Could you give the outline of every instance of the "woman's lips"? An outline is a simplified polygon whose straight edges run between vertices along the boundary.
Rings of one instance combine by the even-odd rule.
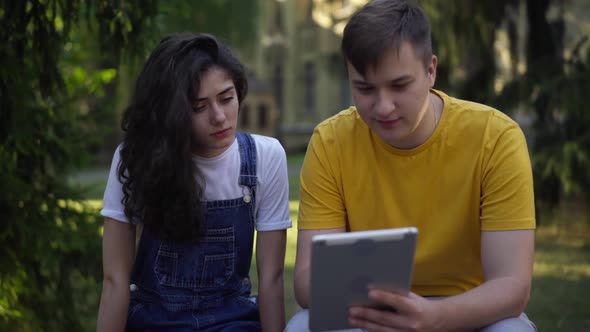
[[[233,128],[230,127],[216,132],[211,134],[211,136],[213,136],[217,138],[222,138],[227,136],[231,133],[231,129]]]

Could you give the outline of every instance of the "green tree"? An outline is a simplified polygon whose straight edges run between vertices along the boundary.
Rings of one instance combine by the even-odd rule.
[[[518,5],[519,0],[484,1],[456,0],[451,2],[438,0],[428,0],[421,3],[431,19],[434,51],[440,59],[438,85],[445,89],[449,88],[463,98],[485,103],[490,102],[495,94],[494,83],[497,73],[495,63],[494,43],[496,42],[496,33],[506,18],[508,12]]]
[[[186,31],[207,32],[216,35],[234,47],[238,47],[243,50],[252,47],[257,39],[256,31],[259,9],[257,0],[244,0],[240,1],[228,0],[203,0],[198,2],[187,0],[178,0],[174,1],[161,2],[158,15],[159,29],[163,35],[173,32]]]
[[[116,61],[125,51],[134,52],[141,47],[141,36],[150,24],[150,18],[155,16],[156,1],[82,1],[76,0],[18,1],[2,0],[0,10],[0,32],[3,42],[0,46],[0,159],[0,209],[2,216],[0,239],[3,245],[0,251],[0,331],[76,331],[84,329],[84,319],[96,311],[95,302],[99,290],[96,283],[100,275],[100,228],[95,216],[80,204],[79,194],[67,186],[65,176],[88,159],[86,152],[92,113],[81,112],[78,107],[82,96],[100,91],[102,86],[113,79],[114,71],[94,71],[67,60],[79,55],[71,46],[72,27],[84,23],[102,46],[101,51]]]
[[[533,117],[532,157],[537,200],[551,209],[561,201],[563,195],[582,194],[590,201],[590,137],[587,128],[590,123],[590,114],[585,111],[585,102],[590,86],[590,62],[587,56],[589,48],[587,42],[588,36],[581,36],[579,41],[572,48],[571,57],[567,59],[563,58],[564,40],[564,22],[565,8],[563,3],[560,4],[560,13],[554,21],[549,21],[548,12],[554,2],[549,0],[535,1],[527,0],[527,18],[529,35],[527,47],[527,70],[525,74],[516,77],[504,90],[499,99],[509,107],[524,106],[530,109]]]

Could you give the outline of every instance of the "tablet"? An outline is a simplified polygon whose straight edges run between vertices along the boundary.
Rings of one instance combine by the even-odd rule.
[[[368,289],[369,285],[394,291],[398,293],[408,294],[411,284],[416,241],[418,230],[414,227],[379,230],[315,235],[312,240],[309,322],[310,331],[326,331],[351,328],[347,320],[347,312],[350,305],[359,305],[379,306],[368,299]]]

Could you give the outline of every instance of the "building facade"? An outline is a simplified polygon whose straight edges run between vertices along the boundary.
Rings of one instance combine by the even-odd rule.
[[[244,130],[265,133],[278,138],[288,151],[304,150],[314,127],[320,122],[350,105],[350,97],[344,63],[340,54],[341,33],[345,22],[355,10],[364,4],[367,0],[258,0],[260,11],[258,29],[259,43],[250,56],[242,56],[251,71],[252,81],[260,89],[250,94],[244,104],[243,115],[249,119],[265,117],[257,113],[262,109],[268,115],[267,128],[255,127],[249,120],[242,124]],[[263,103],[262,99],[266,100],[268,108],[260,107]]]

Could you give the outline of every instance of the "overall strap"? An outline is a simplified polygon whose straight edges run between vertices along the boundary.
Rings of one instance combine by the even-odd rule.
[[[256,185],[257,180],[256,171],[256,148],[254,140],[250,134],[239,132],[241,133],[237,133],[241,163],[240,169],[239,184],[248,187],[253,191]]]

